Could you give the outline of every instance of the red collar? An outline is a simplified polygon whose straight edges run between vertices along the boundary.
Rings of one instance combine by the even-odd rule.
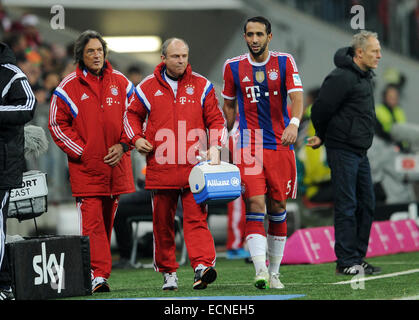
[[[154,73],[155,76],[159,81],[164,82],[165,82],[162,76],[163,72],[165,71],[166,67],[165,63],[161,62],[160,64],[156,66]],[[187,67],[184,74],[179,80],[181,81],[185,79],[189,78],[192,73],[192,69],[190,64],[188,63]]]
[[[112,73],[113,69],[110,63],[106,59],[104,66],[102,70],[102,74],[101,76],[97,76],[88,71],[87,68],[82,69],[81,70],[80,65],[77,65],[76,71],[76,75],[81,79],[87,82],[102,80],[103,78],[104,77]]]

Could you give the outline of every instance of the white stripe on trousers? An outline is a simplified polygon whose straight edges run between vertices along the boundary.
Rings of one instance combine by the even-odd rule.
[[[5,207],[7,200],[9,196],[9,191],[6,191],[1,203],[1,207],[0,212],[1,212],[0,217],[0,268],[1,266],[4,254],[5,248],[5,242],[6,236],[4,232],[3,223],[4,223],[3,219],[3,215],[6,215],[7,213],[8,212],[3,212],[3,210]]]
[[[236,199],[235,199],[232,204],[233,208],[231,209],[233,210],[232,215],[232,222],[231,226],[233,231],[234,236],[234,240],[232,244],[232,249],[240,249],[240,244],[242,235],[239,226],[239,224],[242,218],[242,198],[240,197]]]
[[[79,222],[79,235],[81,236],[83,235],[82,220],[82,212],[81,208],[83,199],[81,198],[80,197],[80,201],[76,201],[76,206],[78,214]]]
[[[294,183],[292,195],[291,199],[296,199],[297,196],[298,178],[297,165],[296,160],[295,151],[293,151],[294,155],[294,158],[296,171]]]
[[[159,269],[156,263],[155,250],[155,242],[154,229],[154,225],[153,228],[153,262],[154,270],[157,272],[159,272]],[[151,190],[151,198],[152,214],[154,217],[154,196],[156,191],[155,190]],[[137,236],[136,234],[135,236]]]

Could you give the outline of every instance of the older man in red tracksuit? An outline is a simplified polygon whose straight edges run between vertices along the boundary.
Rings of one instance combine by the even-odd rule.
[[[123,118],[126,106],[134,91],[132,83],[106,61],[106,44],[98,33],[93,31],[86,31],[80,35],[75,45],[75,57],[78,64],[76,71],[68,75],[55,90],[51,100],[49,120],[49,130],[56,144],[67,154],[72,192],[76,200],[81,222],[81,234],[89,236],[90,245],[93,292],[106,292],[110,290],[107,281],[110,275],[112,266],[110,243],[114,217],[118,206],[119,194],[135,192],[130,155],[128,148],[129,141],[123,131]]]
[[[206,151],[211,163],[216,164],[220,161],[219,147],[226,143],[227,135],[224,118],[219,108],[213,85],[204,77],[193,72],[188,62],[189,47],[184,40],[172,38],[165,41],[162,47],[162,62],[156,68],[153,74],[145,78],[136,88],[136,97],[127,110],[125,129],[128,136],[139,152],[147,154],[146,189],[153,189],[154,264],[156,271],[161,272],[164,279],[163,290],[177,290],[178,284],[176,273],[178,266],[175,255],[174,219],[179,195],[182,200],[184,237],[191,265],[195,272],[193,289],[204,289],[216,279],[217,274],[214,268],[216,255],[213,239],[207,224],[207,210],[205,205],[198,205],[195,201],[188,184],[188,179],[191,169],[197,162],[196,157],[200,151]],[[142,129],[147,117],[145,134]],[[211,147],[207,148],[208,139]]]

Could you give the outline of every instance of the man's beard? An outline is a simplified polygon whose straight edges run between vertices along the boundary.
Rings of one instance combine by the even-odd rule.
[[[266,49],[267,45],[266,43],[265,43],[258,52],[254,52],[249,44],[247,44],[249,51],[252,55],[254,57],[258,57],[264,53]]]

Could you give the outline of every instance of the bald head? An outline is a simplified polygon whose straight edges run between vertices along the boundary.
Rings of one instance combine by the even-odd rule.
[[[189,47],[185,40],[184,40],[180,38],[173,37],[164,41],[163,45],[162,43],[161,54],[162,56],[166,56],[167,54],[167,50],[169,46],[172,42],[182,42],[187,48],[189,52]]]
[[[166,71],[169,76],[176,79],[182,76],[184,73],[188,64],[189,47],[185,41],[181,39],[177,38],[170,38],[163,43],[161,56],[162,62],[166,63]]]

